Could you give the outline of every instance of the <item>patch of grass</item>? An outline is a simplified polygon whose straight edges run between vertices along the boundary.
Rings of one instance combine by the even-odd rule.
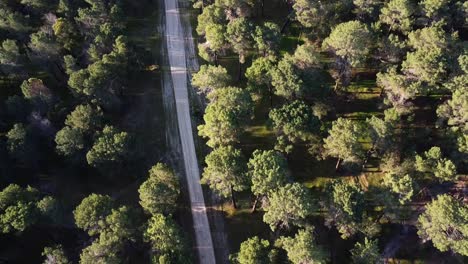
[[[282,38],[280,44],[280,54],[283,55],[287,53],[293,53],[297,46],[303,44],[303,41],[297,36],[286,36]]]
[[[315,188],[322,189],[328,185],[333,179],[329,177],[316,177],[312,179],[304,182],[302,183],[308,188]]]
[[[382,172],[367,172],[366,174],[365,172],[367,183],[368,181],[368,186],[379,187],[383,186],[382,185],[382,182],[384,175]]]
[[[269,236],[270,230],[268,226],[263,221],[263,213],[261,212],[250,213],[250,210],[242,209],[240,210],[236,210],[231,216],[226,218],[227,229],[228,231],[229,241],[232,246],[233,252],[237,252],[239,249],[241,243],[249,238],[254,236],[258,236],[263,238],[267,238]]]

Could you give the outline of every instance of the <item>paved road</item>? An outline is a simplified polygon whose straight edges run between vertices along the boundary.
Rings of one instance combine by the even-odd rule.
[[[187,180],[191,204],[196,243],[198,254],[200,264],[212,264],[216,263],[215,258],[211,233],[205,206],[204,196],[200,184],[200,176],[198,163],[194,144],[188,95],[188,84],[186,58],[184,29],[182,27],[179,13],[177,0],[165,0],[165,22],[166,38],[169,62],[171,70],[172,84],[176,102],[176,109],[184,162],[185,172]]]

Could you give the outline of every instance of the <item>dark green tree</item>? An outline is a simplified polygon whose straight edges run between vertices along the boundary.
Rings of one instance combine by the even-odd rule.
[[[216,89],[227,87],[231,81],[231,78],[224,67],[220,66],[202,65],[197,73],[193,75],[192,80],[192,85],[196,87],[203,93],[207,94]]]
[[[271,263],[269,258],[270,248],[270,244],[267,240],[261,239],[256,236],[251,238],[250,238],[245,241],[241,243],[239,252],[233,256],[235,263],[242,264],[250,264],[254,263],[259,264],[266,264]]]
[[[128,159],[130,155],[131,140],[130,135],[126,132],[120,132],[115,128],[111,126],[105,126],[102,132],[97,139],[92,147],[86,155],[86,157],[88,164],[94,167],[101,167],[106,165],[119,163],[124,161]]]
[[[169,214],[175,211],[180,192],[179,181],[173,170],[166,165],[161,163],[158,163],[149,170],[149,177],[140,187],[138,191],[140,199],[140,204],[145,210],[151,214],[161,213],[165,214]]]
[[[332,127],[329,131],[329,136],[324,139],[324,143],[325,155],[337,158],[336,170],[342,161],[355,163],[361,161],[364,155],[363,145],[359,141],[359,135],[361,135],[361,129],[359,125],[354,121],[347,119],[339,118],[332,123]]]
[[[84,133],[94,133],[98,129],[102,127],[103,123],[103,113],[99,106],[93,106],[89,104],[84,105],[78,105],[67,117],[65,121],[65,125],[78,130]]]
[[[272,150],[267,151],[255,150],[252,155],[252,157],[249,161],[248,166],[248,174],[252,183],[251,190],[256,197],[252,211],[255,210],[257,202],[271,191],[274,191],[288,182],[289,178],[289,174],[287,166],[287,162],[285,158],[282,154]]]
[[[42,255],[45,259],[44,258],[43,264],[69,264],[71,263],[67,257],[61,245],[54,245],[56,246],[49,247],[45,247],[42,253]]]
[[[275,55],[277,49],[278,50],[281,39],[280,27],[276,24],[271,22],[266,22],[260,26],[256,26],[255,31],[253,34],[253,39],[255,43],[254,45],[258,52],[264,56]]]
[[[301,225],[304,221],[312,212],[314,208],[310,194],[308,189],[299,183],[294,183],[292,184],[288,184],[269,193],[268,197],[268,201],[264,207],[265,211],[266,211],[263,217],[263,221],[268,224],[273,232],[279,228],[287,228],[291,225]]]
[[[95,235],[99,233],[102,229],[101,222],[105,220],[107,216],[111,214],[114,202],[110,196],[97,194],[92,194],[87,197],[83,199],[73,212],[75,220],[75,224],[80,228],[88,232],[89,235]]]
[[[366,237],[364,240],[364,243],[357,242],[354,247],[351,251],[351,257],[354,264],[373,264],[380,263],[381,259],[378,246],[378,241],[376,240],[371,240]]]
[[[432,174],[441,181],[455,181],[458,177],[456,171],[456,167],[454,163],[450,160],[443,157],[440,147],[433,147],[426,152],[421,156],[416,154],[416,160],[415,164],[416,170],[420,172]]]
[[[163,262],[164,263],[189,263],[188,250],[185,238],[181,232],[180,229],[172,219],[156,213],[149,221],[143,237],[151,246],[153,263],[161,263],[159,260],[165,260],[169,262]]]
[[[328,254],[322,247],[317,245],[315,240],[314,233],[314,226],[299,230],[297,234],[293,237],[280,237],[279,242],[284,250],[286,250],[288,258],[293,264],[312,263],[323,264],[328,263]]]
[[[39,191],[31,187],[23,188],[15,184],[10,184],[0,192],[0,231],[3,233],[8,233],[13,231],[17,231],[21,232],[38,221],[39,217],[36,203],[39,199]]]
[[[314,116],[311,107],[307,106],[303,101],[296,100],[289,104],[284,105],[280,108],[274,109],[270,111],[269,116],[272,123],[273,127],[277,134],[277,142],[274,149],[284,152],[289,153],[293,150],[293,145],[301,143],[310,144],[316,141],[319,133],[318,132],[320,123],[318,118]]]
[[[209,185],[212,190],[225,198],[230,197],[234,208],[236,208],[236,203],[234,193],[236,191],[242,191],[248,188],[248,180],[246,176],[246,171],[245,160],[239,149],[236,149],[231,146],[223,146],[213,150],[210,154],[207,155],[205,161],[207,165],[203,172],[201,183]]]
[[[443,252],[450,250],[459,254],[466,256],[468,256],[468,229],[467,225],[468,213],[468,206],[462,202],[447,194],[437,196],[437,198],[430,203],[426,205],[426,211],[419,216],[418,221],[418,235],[425,241],[431,240],[436,248]]]
[[[274,92],[276,95],[290,99],[301,97],[305,95],[305,88],[303,82],[299,76],[299,72],[295,64],[294,58],[290,54],[285,54],[283,58],[279,61],[276,67],[272,68],[271,73],[271,83],[274,88]]]
[[[26,164],[31,161],[35,159],[35,155],[36,149],[32,136],[26,127],[22,124],[14,124],[14,126],[10,129],[6,135],[7,141],[7,149],[11,156],[22,163]]]
[[[330,226],[334,224],[344,239],[348,238],[360,230],[359,225],[362,221],[365,205],[364,194],[360,187],[356,183],[343,180],[334,180],[328,190],[329,195],[328,200],[325,204],[326,209],[328,209],[328,212],[326,220],[326,225]]]
[[[348,22],[342,23],[336,26],[327,38],[323,41],[322,46],[324,49],[332,51],[336,57],[335,67],[336,69],[335,80],[336,78],[335,90],[340,86],[348,86],[350,79],[350,67],[355,67],[364,62],[368,58],[372,45],[372,35],[366,25],[358,21],[350,21]]]
[[[249,93],[246,90],[234,87],[228,87],[215,90],[209,95],[210,103],[207,107],[203,118],[205,122],[203,125],[198,126],[198,134],[203,137],[208,138],[207,145],[211,147],[221,146],[238,141],[241,134],[251,118],[253,113],[253,103]]]

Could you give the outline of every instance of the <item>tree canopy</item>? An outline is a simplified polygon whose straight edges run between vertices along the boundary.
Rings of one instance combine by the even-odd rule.
[[[424,240],[431,240],[436,248],[442,251],[446,251],[451,250],[464,256],[468,256],[468,240],[467,238],[468,234],[467,223],[466,219],[468,218],[468,207],[460,201],[446,194],[437,196],[437,198],[427,205],[425,212],[420,215],[418,220],[419,222],[418,226],[419,228],[418,235]]]

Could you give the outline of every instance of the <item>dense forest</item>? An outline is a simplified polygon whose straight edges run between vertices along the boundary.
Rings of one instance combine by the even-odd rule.
[[[5,263],[186,263],[191,261],[190,241],[173,216],[179,205],[180,181],[171,167],[162,163],[165,154],[163,122],[158,75],[155,64],[157,58],[148,47],[155,44],[151,38],[158,38],[156,28],[158,3],[152,1],[84,0],[0,0],[0,53],[1,119],[0,160],[1,176],[0,211],[0,262]]]
[[[221,208],[225,211],[230,243],[234,253],[230,256],[232,263],[377,263],[393,261],[400,263],[466,263],[468,254],[468,210],[466,194],[468,139],[468,58],[466,38],[468,6],[466,1],[402,0],[377,1],[371,0],[333,0],[325,1],[303,0],[276,1],[234,0],[198,1],[193,4],[200,11],[196,23],[199,56],[206,62],[193,76],[192,84],[208,100],[197,131],[211,150],[206,158],[201,182],[227,201]]]
[[[468,51],[467,47],[468,2],[460,0],[190,0],[179,0],[180,11],[191,22],[201,66],[198,71],[190,72],[193,125],[205,196],[220,199],[207,199],[209,214],[222,214],[229,252],[229,262],[241,264],[274,263],[468,263]],[[197,263],[187,190],[180,164],[181,154],[168,147],[166,113],[162,81],[164,74],[171,70],[165,61],[162,0],[0,0],[0,263],[90,264],[103,263]]]

